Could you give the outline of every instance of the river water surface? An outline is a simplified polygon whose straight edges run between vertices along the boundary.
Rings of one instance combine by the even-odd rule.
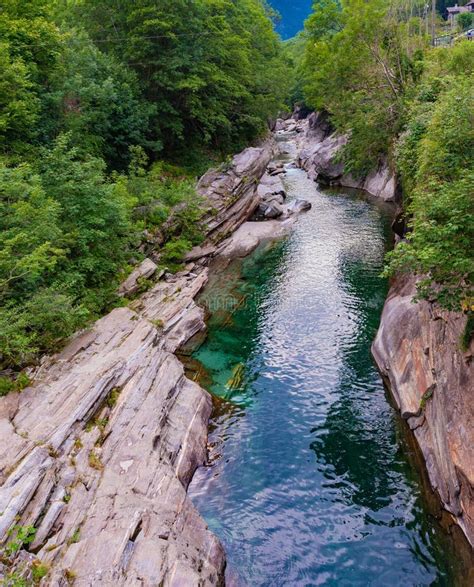
[[[225,546],[228,559],[228,584],[247,586],[364,586],[453,585],[455,563],[442,532],[427,510],[418,475],[407,456],[410,450],[398,418],[387,400],[382,382],[369,354],[387,291],[387,283],[379,277],[390,238],[391,212],[361,195],[342,191],[320,191],[302,170],[289,169],[285,179],[288,196],[308,199],[314,208],[299,219],[291,235],[283,242],[259,250],[243,262],[235,263],[208,286],[202,300],[211,310],[208,339],[193,355],[201,383],[217,397],[211,428],[211,465],[196,472],[189,494],[206,521]]]

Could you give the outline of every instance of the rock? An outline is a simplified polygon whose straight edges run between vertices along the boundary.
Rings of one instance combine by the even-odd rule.
[[[312,205],[309,201],[298,199],[291,202],[287,207],[287,212],[290,214],[299,214],[311,210]]]
[[[413,303],[416,282],[413,276],[399,276],[393,283],[383,311],[380,327],[372,348],[372,352],[378,366],[390,389],[400,413],[412,430],[423,455],[432,487],[438,494],[444,507],[463,530],[470,543],[474,546],[474,428],[474,362],[461,351],[459,342],[467,319],[459,314],[442,311],[434,305],[424,301]],[[469,349],[470,358],[474,353],[474,340]]]
[[[304,105],[300,104],[297,104],[294,109],[293,113],[292,114],[292,119],[298,121],[306,119],[311,113],[313,111]]]
[[[48,585],[62,585],[68,572],[74,571],[77,584],[173,584],[173,578],[187,573],[202,585],[217,585],[223,576],[224,553],[217,539],[211,534],[186,495],[186,489],[196,467],[206,460],[207,422],[212,409],[208,393],[185,377],[183,367],[173,353],[179,345],[204,327],[203,311],[195,305],[193,298],[207,280],[207,271],[203,270],[194,279],[178,278],[172,283],[160,282],[137,303],[135,309],[119,308],[97,322],[91,330],[75,338],[52,363],[39,368],[35,376],[35,384],[22,392],[15,414],[0,410],[0,467],[2,474],[0,493],[0,543],[6,542],[11,524],[38,526],[34,545],[40,559],[52,566]]]
[[[119,295],[124,296],[132,295],[134,293],[139,289],[141,279],[146,279],[152,277],[155,273],[157,269],[157,265],[150,259],[145,259],[129,276],[122,284],[119,289]]]
[[[208,236],[213,243],[218,243],[234,231],[253,214],[260,202],[261,198],[257,191],[257,186],[271,160],[278,153],[278,148],[274,140],[270,139],[258,148],[250,148],[237,155],[228,166],[206,173],[198,183],[198,191],[207,203],[211,211],[206,221]]]
[[[285,189],[281,179],[279,176],[270,176],[269,174],[265,174],[261,179],[257,189],[257,195],[263,200],[269,200],[270,196],[277,195],[281,195],[285,200],[286,196]]]
[[[223,243],[219,255],[228,260],[245,257],[257,248],[262,242],[277,240],[286,236],[289,232],[295,220],[294,218],[283,221],[277,220],[270,220],[263,222],[254,222],[250,221],[243,224],[239,228],[232,236]]]
[[[280,118],[281,119],[277,119],[274,126],[274,132],[278,132],[284,130],[285,126],[285,122],[284,120]]]
[[[267,172],[270,176],[274,176],[282,174],[286,172],[283,163],[275,162],[269,164],[267,168]]]
[[[279,194],[267,194],[264,199],[264,202],[267,204],[272,203],[276,203],[280,205],[284,204],[285,198],[281,193],[277,193]]]
[[[278,202],[274,201],[268,202],[262,202],[258,207],[254,216],[256,220],[271,219],[276,219],[283,215],[283,208]]]
[[[347,136],[333,134],[321,141],[317,140],[310,140],[300,154],[298,159],[300,166],[306,170],[311,178],[325,184],[330,184],[343,176],[344,170],[344,164],[336,160],[336,157],[342,148],[346,145],[348,140]]]
[[[328,113],[322,112],[314,112],[309,115],[308,120],[307,136],[314,141],[318,142],[322,142],[326,138],[332,134],[333,134],[334,130],[330,122]]]
[[[340,135],[332,131],[327,115],[319,113],[314,113],[308,117],[308,125],[305,137],[297,161],[299,166],[308,172],[309,177],[324,185],[351,187],[364,190],[376,197],[388,202],[396,202],[401,199],[394,172],[390,167],[387,161],[380,161],[374,170],[365,177],[358,179],[349,174],[345,173],[344,164],[337,159],[341,149],[346,145],[349,139],[348,135]]]
[[[193,248],[190,252],[186,254],[185,258],[185,262],[196,261],[205,257],[208,257],[212,255],[216,252],[216,247],[213,245],[207,245],[203,246],[197,246]]]

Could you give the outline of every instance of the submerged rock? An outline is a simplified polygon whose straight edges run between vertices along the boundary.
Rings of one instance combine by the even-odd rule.
[[[311,210],[312,204],[306,200],[300,199],[292,201],[288,206],[286,211],[290,214],[299,214]]]

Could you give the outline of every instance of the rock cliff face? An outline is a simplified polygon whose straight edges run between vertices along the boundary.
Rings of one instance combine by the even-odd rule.
[[[301,149],[298,160],[298,164],[307,171],[309,176],[316,181],[329,185],[340,186],[362,189],[374,196],[390,202],[397,202],[400,198],[394,173],[390,168],[387,162],[382,161],[376,169],[364,178],[354,178],[351,174],[345,173],[343,164],[337,160],[337,156],[343,147],[347,144],[348,136],[335,133],[324,115],[320,113],[313,113],[306,121],[298,123],[304,130],[304,137],[301,143]]]
[[[202,177],[198,185],[198,191],[210,205],[212,211],[207,220],[209,240],[218,242],[229,236],[246,220],[254,213],[261,201],[260,196],[256,191],[260,181],[269,163],[278,151],[276,143],[272,140],[267,142],[261,147],[247,149],[235,157],[228,166],[223,166],[219,169],[210,171]]]
[[[444,507],[463,530],[470,543],[474,545],[474,340],[466,353],[460,350],[460,341],[466,319],[456,314],[440,311],[436,306],[425,301],[414,304],[415,282],[414,277],[399,277],[392,286],[382,316],[381,325],[373,346],[373,355],[391,391],[402,416],[408,423],[413,432],[424,458],[431,485],[438,494]]]
[[[37,557],[52,567],[46,581],[48,585],[91,585],[221,585],[226,558],[218,540],[212,535],[186,495],[186,490],[196,468],[206,460],[207,425],[211,410],[211,398],[203,389],[185,377],[183,367],[174,353],[182,345],[205,327],[203,312],[193,300],[207,281],[206,257],[216,253],[215,242],[237,229],[253,213],[260,201],[257,185],[277,147],[271,140],[259,149],[248,149],[236,157],[226,169],[207,173],[198,188],[213,210],[208,219],[209,241],[188,259],[193,261],[182,274],[158,282],[148,293],[125,308],[116,309],[96,323],[92,328],[73,339],[59,355],[45,359],[33,375],[34,384],[19,394],[0,399],[0,546],[10,541],[9,530],[16,525],[37,528],[30,554],[20,553],[25,559]],[[20,562],[16,566],[18,573],[27,573]],[[156,268],[150,261],[150,275]]]

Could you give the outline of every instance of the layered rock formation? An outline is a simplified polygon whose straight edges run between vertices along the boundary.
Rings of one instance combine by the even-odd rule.
[[[219,242],[229,236],[246,220],[255,212],[261,200],[260,196],[257,192],[257,187],[269,164],[278,151],[276,143],[272,139],[260,147],[247,149],[235,157],[229,165],[223,165],[220,169],[210,171],[203,176],[198,185],[198,191],[209,204],[211,211],[207,219],[208,237],[211,241]]]
[[[117,308],[87,331],[75,337],[59,355],[45,359],[33,375],[34,384],[21,393],[0,398],[0,546],[10,541],[12,528],[34,526],[37,530],[28,556],[21,550],[15,569],[21,575],[28,576],[28,565],[21,562],[36,557],[50,566],[47,585],[174,585],[221,585],[225,563],[224,551],[188,499],[186,489],[196,468],[206,460],[207,425],[212,406],[209,394],[185,377],[183,367],[173,352],[205,327],[203,312],[193,300],[207,281],[206,258],[217,253],[216,245],[248,219],[260,203],[259,182],[277,148],[271,140],[259,148],[248,149],[236,157],[227,168],[207,173],[199,183],[199,192],[209,201],[208,242],[187,257],[192,262],[183,273],[158,282],[148,293],[125,308]],[[157,267],[150,261],[143,264],[130,276],[120,293],[135,291],[140,278],[152,275]]]
[[[301,149],[298,159],[298,164],[308,172],[309,177],[325,185],[340,186],[362,189],[374,196],[388,202],[397,202],[400,198],[395,175],[386,161],[381,161],[376,169],[363,178],[356,178],[345,172],[343,163],[338,160],[338,156],[342,148],[347,144],[348,136],[334,132],[326,116],[320,113],[314,113],[305,121],[297,124],[304,129],[304,137],[301,144]]]
[[[7,397],[0,403],[0,465],[2,486],[0,492],[0,536],[4,542],[12,525],[36,526],[37,534],[31,548],[41,560],[53,566],[48,583],[55,586],[73,575],[77,585],[161,584],[174,585],[184,576],[209,584],[218,584],[223,573],[224,557],[222,549],[186,496],[186,488],[196,467],[204,462],[208,419],[211,409],[211,398],[198,386],[185,378],[182,365],[172,353],[182,342],[204,327],[202,311],[191,301],[207,279],[203,270],[197,279],[181,277],[169,283],[160,283],[134,308],[119,308],[97,322],[91,330],[75,338],[58,357],[46,361],[35,375],[35,384],[19,395]]]
[[[461,350],[460,343],[466,320],[462,315],[442,311],[434,305],[425,301],[414,303],[415,281],[414,277],[399,277],[392,286],[382,314],[381,325],[373,346],[373,355],[392,393],[398,408],[412,430],[423,455],[432,487],[438,493],[444,507],[463,530],[469,541],[474,547],[474,340],[466,353]]]

